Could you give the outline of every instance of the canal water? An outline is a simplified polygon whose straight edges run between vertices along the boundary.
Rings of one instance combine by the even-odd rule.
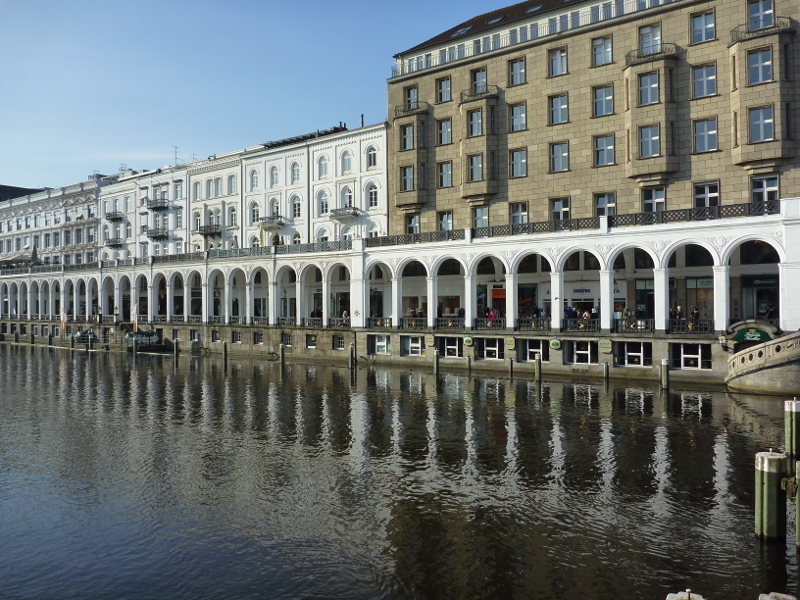
[[[753,536],[754,454],[782,444],[782,400],[679,389],[665,395],[646,387],[513,380],[361,366],[354,375],[340,367],[236,361],[227,366],[213,358],[88,353],[0,344],[0,599],[219,599],[280,598],[631,599],[662,600],[668,593],[690,588],[712,599],[753,599],[768,591],[797,592],[797,571],[794,536],[784,544],[761,545]]]

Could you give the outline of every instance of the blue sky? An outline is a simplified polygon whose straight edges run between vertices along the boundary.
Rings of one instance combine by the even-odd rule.
[[[345,2],[248,0],[208,1],[173,0],[130,2],[67,0],[0,0],[0,184],[28,187],[59,187],[85,180],[92,172],[115,173],[122,163],[133,169],[157,168],[174,163],[175,145],[180,163],[337,125],[342,120],[352,129],[359,126],[362,112],[367,125],[386,120],[386,80],[393,64],[392,56],[476,15],[514,2],[405,0],[401,3],[351,0]]]

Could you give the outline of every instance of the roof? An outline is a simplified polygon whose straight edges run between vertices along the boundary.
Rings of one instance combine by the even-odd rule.
[[[3,201],[18,198],[31,194],[43,191],[44,188],[27,188],[5,185],[0,185],[0,201]]]
[[[418,45],[396,55],[395,58],[405,54],[414,53],[427,48],[456,41],[465,38],[473,38],[480,33],[502,27],[514,22],[533,18],[537,15],[562,9],[572,4],[577,4],[579,0],[528,0],[523,2],[474,17]]]
[[[262,144],[263,148],[272,149],[294,144],[344,131],[347,131],[347,127],[342,124],[338,125],[326,130],[318,130],[315,132],[300,135],[276,141],[270,141]]]

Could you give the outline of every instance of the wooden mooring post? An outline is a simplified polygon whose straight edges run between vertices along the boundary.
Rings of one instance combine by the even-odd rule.
[[[782,485],[782,481],[787,470],[787,457],[785,453],[775,452],[771,451],[757,453],[755,461],[755,532],[758,537],[769,539],[781,539],[786,537],[786,492]]]

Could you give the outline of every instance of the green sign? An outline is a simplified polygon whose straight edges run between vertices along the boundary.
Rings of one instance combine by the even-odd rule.
[[[738,331],[732,341],[761,342],[772,340],[771,336],[766,332],[762,330],[754,328],[746,328]]]
[[[463,338],[463,341],[464,345],[469,347],[473,345],[474,342],[472,337],[468,336],[467,336]]]
[[[515,338],[511,337],[506,337],[505,340],[505,349],[508,350],[513,350],[515,347],[515,342],[516,342]]]
[[[613,347],[612,340],[607,338],[603,338],[598,341],[598,348],[599,352],[605,354],[609,354],[613,352]]]
[[[560,350],[561,348],[561,340],[558,338],[554,338],[550,340],[549,345],[551,349],[556,350]]]

